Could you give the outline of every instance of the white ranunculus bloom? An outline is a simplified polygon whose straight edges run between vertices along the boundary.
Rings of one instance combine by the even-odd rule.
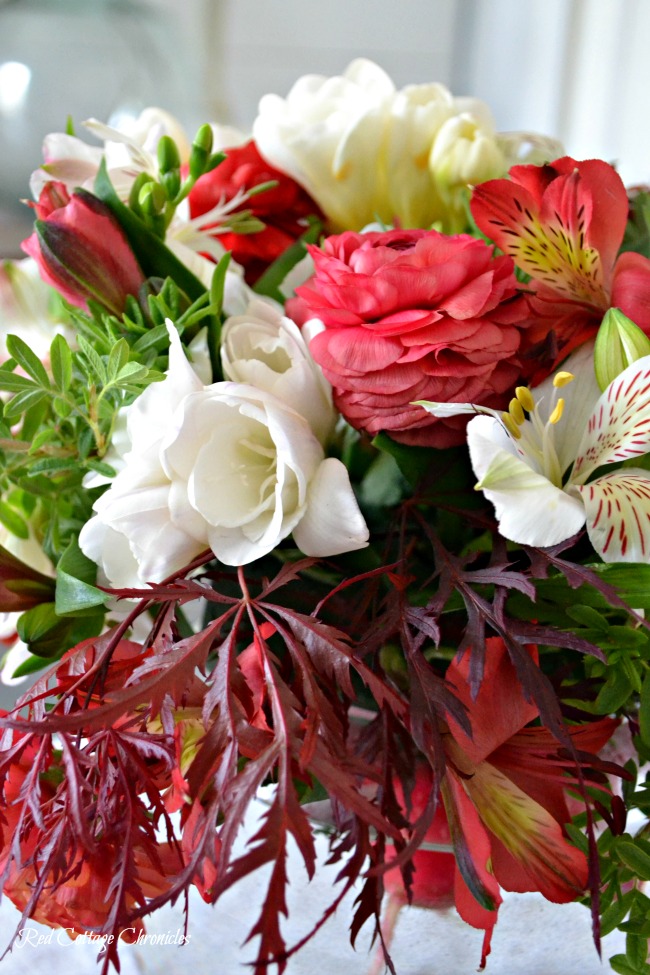
[[[94,505],[95,515],[83,528],[78,543],[87,556],[97,562],[110,585],[120,588],[160,581],[208,547],[226,564],[242,565],[267,554],[293,531],[297,543],[306,555],[326,556],[365,547],[369,532],[357,505],[344,464],[324,456],[323,448],[303,416],[272,394],[247,384],[226,381],[204,386],[185,358],[177,333],[170,324],[170,364],[166,380],[148,387],[131,409],[127,422],[130,450],[125,456],[126,465]]]
[[[292,176],[311,194],[326,215],[333,230],[358,230],[377,219],[387,226],[428,227],[434,223],[450,233],[463,228],[465,220],[459,180],[463,187],[506,173],[509,163],[515,160],[519,143],[533,141],[527,136],[511,134],[503,146],[486,105],[477,99],[455,98],[443,84],[410,85],[398,91],[383,70],[367,59],[354,60],[341,77],[306,76],[298,80],[285,99],[269,94],[262,98],[252,132],[259,150],[272,165]]]
[[[225,378],[242,383],[247,383],[261,390],[266,390],[290,406],[307,420],[314,434],[323,445],[327,444],[337,420],[337,413],[333,406],[331,387],[312,358],[303,334],[293,321],[283,315],[281,308],[270,301],[257,298],[252,301],[244,314],[228,318],[222,329],[221,359]],[[315,321],[309,326],[317,327]]]

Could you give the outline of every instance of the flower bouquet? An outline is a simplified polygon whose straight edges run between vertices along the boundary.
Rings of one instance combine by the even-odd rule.
[[[356,884],[351,936],[370,924],[390,971],[390,928],[400,905],[455,906],[464,921],[485,932],[481,963],[486,961],[503,891],[537,891],[555,903],[582,899],[592,912],[594,942],[622,924],[627,950],[610,961],[617,973],[647,973],[650,794],[638,772],[650,758],[650,301],[650,195],[642,187],[628,193],[607,161],[575,161],[547,137],[497,133],[485,105],[432,84],[397,89],[379,67],[360,59],[341,78],[302,77],[286,98],[264,96],[250,136],[204,124],[190,144],[177,122],[160,110],[146,110],[128,130],[84,122],[100,143],[93,146],[71,131],[47,136],[44,163],[31,179],[36,221],[25,261],[5,263],[0,280],[3,322],[0,595],[7,681],[32,678],[12,711],[2,713],[0,869],[3,891],[27,918],[98,939],[103,972],[118,964],[119,942],[137,939],[149,914],[195,887],[207,902],[266,865],[261,911],[251,922],[256,974],[284,970],[295,948],[284,935],[287,846],[295,842],[309,877],[316,868],[314,837],[324,812],[340,883],[317,928]],[[248,807],[265,786],[266,810],[243,852],[234,846]]]

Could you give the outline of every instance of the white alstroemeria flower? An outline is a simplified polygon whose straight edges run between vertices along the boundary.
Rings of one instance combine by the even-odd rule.
[[[168,322],[171,343],[168,375],[163,382],[149,386],[134,404],[126,421],[131,446],[125,457],[126,465],[94,505],[95,515],[84,527],[78,541],[83,552],[97,563],[113,587],[130,587],[160,581],[208,547],[227,565],[246,564],[268,553],[292,532],[297,545],[306,555],[327,556],[366,547],[369,532],[355,499],[344,464],[327,457],[305,418],[276,396],[244,383],[222,382],[204,386],[185,358],[176,329]]]
[[[46,136],[43,147],[45,164],[31,175],[30,188],[34,198],[38,199],[45,184],[53,180],[63,182],[70,192],[80,186],[91,190],[101,162],[104,157],[111,179],[120,199],[127,199],[133,182],[139,173],[145,172],[158,179],[157,145],[163,135],[170,135],[177,144],[182,161],[188,161],[190,149],[189,141],[180,123],[169,112],[156,108],[147,108],[135,119],[124,119],[119,128],[89,118],[83,126],[104,142],[104,148],[89,145],[79,138],[62,133],[52,133]]]
[[[332,434],[338,415],[333,406],[331,387],[309,352],[308,341],[296,324],[284,315],[280,306],[267,300],[256,298],[251,302],[243,315],[233,316],[227,319],[222,330],[221,358],[225,378],[268,391],[289,405],[307,420],[319,441],[325,447]],[[309,338],[325,326],[314,320],[305,326]]]
[[[468,424],[467,432],[471,463],[479,480],[477,486],[494,505],[501,535],[515,542],[544,547],[564,541],[585,526],[594,549],[607,562],[647,562],[650,558],[650,472],[629,466],[595,476],[604,467],[650,453],[650,356],[643,357],[626,368],[601,394],[593,371],[593,345],[584,346],[570,357],[562,370],[533,390],[519,388],[507,414],[470,404],[421,404],[436,416],[481,412]]]

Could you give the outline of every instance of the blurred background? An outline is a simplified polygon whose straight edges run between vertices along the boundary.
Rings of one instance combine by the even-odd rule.
[[[306,73],[339,74],[354,57],[366,56],[378,61],[398,85],[438,80],[457,94],[480,97],[490,105],[499,131],[524,129],[557,136],[575,158],[598,156],[617,163],[626,183],[650,181],[650,127],[648,123],[650,4],[645,0],[413,0],[328,1],[302,0],[0,0],[0,256],[16,256],[31,219],[28,209],[17,201],[27,196],[29,175],[40,164],[43,135],[64,129],[69,115],[76,124],[91,116],[106,122],[155,104],[176,114],[190,131],[204,121],[218,121],[249,129],[265,91],[285,95],[297,77]]]

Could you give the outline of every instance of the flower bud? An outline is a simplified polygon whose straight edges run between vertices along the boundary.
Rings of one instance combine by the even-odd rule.
[[[157,151],[159,170],[161,174],[167,173],[180,169],[181,161],[178,149],[173,139],[167,135],[163,135],[159,141]]]
[[[86,309],[89,299],[98,302],[109,312],[121,316],[128,296],[137,294],[144,277],[122,230],[108,206],[85,190],[76,190],[66,205],[54,210],[47,218],[36,222],[35,231],[22,245],[23,250],[37,261],[41,277],[73,305]]]
[[[650,354],[650,340],[639,327],[617,308],[611,308],[606,312],[598,332],[594,352],[594,366],[596,379],[602,392],[605,390],[613,380],[631,364],[638,359]]]
[[[211,156],[213,141],[213,134],[212,129],[209,124],[204,124],[198,130],[191,148],[189,164],[189,171],[192,179],[198,179],[206,170],[206,166]]]
[[[454,197],[459,189],[499,176],[504,172],[505,162],[494,135],[476,118],[469,114],[462,114],[447,120],[441,127],[434,141],[429,158],[429,167],[432,175],[443,196]]]
[[[163,210],[167,202],[167,195],[163,187],[156,183],[151,181],[144,184],[141,189],[138,196],[138,203],[143,213],[147,216],[158,216]]]

